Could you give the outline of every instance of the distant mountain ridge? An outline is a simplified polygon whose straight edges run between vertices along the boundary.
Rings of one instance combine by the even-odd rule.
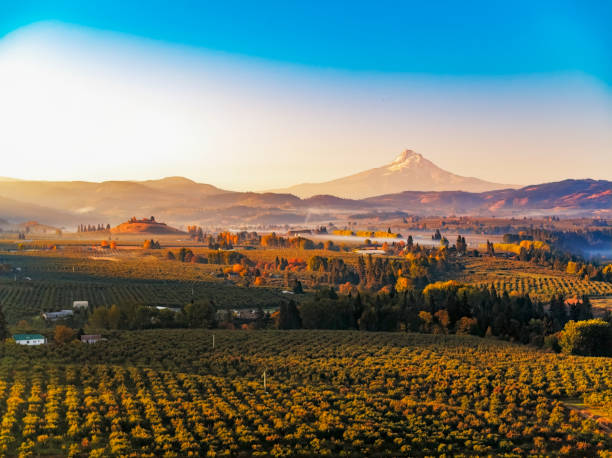
[[[503,189],[479,193],[457,192],[424,192],[406,191],[401,193],[378,196],[362,200],[372,206],[383,208],[394,208],[421,214],[425,212],[429,214],[468,214],[505,216],[538,213],[569,215],[576,214],[589,214],[593,216],[612,217],[612,182],[604,180],[581,179],[583,180],[568,179],[562,181],[528,186],[518,189]]]
[[[401,153],[390,163],[381,167],[371,169],[345,177],[321,183],[306,183],[275,191],[280,192],[290,193],[302,198],[311,197],[315,195],[328,194],[343,198],[360,199],[386,194],[391,194],[406,191],[456,191],[479,192],[505,188],[513,188],[517,186],[489,182],[477,178],[460,176],[444,170],[425,158],[420,154],[410,150],[406,150]]]
[[[519,189],[503,189],[474,193],[462,191],[407,191],[380,195],[363,199],[348,199],[330,195],[318,195],[302,199],[292,194],[243,192],[228,191],[180,177],[171,177],[165,179],[133,182],[129,181],[88,182],[0,181],[0,219],[16,223],[32,220],[59,227],[74,227],[78,224],[120,224],[133,214],[155,215],[156,219],[178,227],[188,224],[198,224],[216,227],[250,224],[302,224],[319,221],[323,222],[358,214],[403,212],[422,215],[468,215],[521,216],[537,214],[612,218],[612,182],[603,180],[567,180],[524,187]]]

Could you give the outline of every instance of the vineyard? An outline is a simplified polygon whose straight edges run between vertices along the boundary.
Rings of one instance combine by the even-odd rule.
[[[609,398],[612,390],[612,359],[559,356],[505,343],[468,337],[381,333],[296,331],[215,331],[215,349],[210,331],[142,331],[111,334],[108,341],[92,345],[72,344],[26,348],[8,344],[0,345],[0,446],[1,454],[87,456],[214,456],[218,454],[245,455],[383,455],[494,454],[524,455],[529,454],[591,456],[612,448],[612,435],[594,420],[565,405],[578,399],[596,403]],[[266,388],[261,377],[266,371]]]
[[[599,296],[612,295],[612,283],[596,281],[587,281],[573,277],[522,277],[516,276],[512,278],[505,278],[501,280],[494,280],[490,282],[481,282],[478,284],[493,285],[498,292],[506,291],[509,293],[514,292],[522,294],[528,294],[533,298],[537,298],[541,300],[548,300],[554,295],[561,294],[566,297],[589,295],[595,295]]]
[[[214,281],[216,272],[219,266],[173,262],[161,260],[161,252],[154,255],[143,254],[113,258],[97,257],[68,256],[63,253],[43,252],[37,252],[33,254],[5,256],[5,260],[12,265],[21,268],[23,273],[28,275],[34,280],[69,280],[77,278],[86,279],[93,277],[117,280],[124,279],[131,279],[193,281]]]
[[[72,307],[72,301],[79,300],[89,301],[89,306],[132,305],[173,306],[183,306],[190,302],[191,297],[211,299],[221,308],[243,308],[258,305],[266,307],[278,304],[282,299],[277,292],[264,288],[243,288],[217,283],[166,281],[117,281],[113,282],[91,281],[76,281],[74,282],[0,282],[0,302],[7,320],[12,323],[37,315],[44,311],[53,311]]]
[[[529,263],[516,260],[483,257],[479,258],[465,259],[460,262],[462,269],[458,271],[451,271],[450,278],[469,283],[488,286],[494,285],[498,292],[507,291],[508,293],[515,292],[521,294],[529,294],[532,298],[547,301],[554,295],[561,294],[567,297],[586,295],[599,296],[612,296],[612,283],[599,281],[585,280],[579,277]]]

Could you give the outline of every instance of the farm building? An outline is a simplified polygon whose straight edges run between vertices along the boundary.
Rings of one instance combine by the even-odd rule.
[[[42,314],[43,318],[50,321],[72,317],[74,314],[73,310],[61,310],[57,312],[46,312]]]
[[[161,311],[163,310],[167,310],[177,313],[181,311],[181,308],[179,307],[160,306],[155,306],[156,309]]]
[[[89,306],[88,301],[73,301],[73,309],[87,309]]]
[[[312,234],[312,230],[308,229],[300,229],[298,230],[289,230],[287,233],[288,236],[293,236],[310,235]]]
[[[22,345],[31,345],[29,346],[47,344],[47,339],[43,335],[37,334],[14,334],[13,337],[16,343]]]
[[[93,344],[106,339],[102,338],[100,334],[96,334],[94,335],[82,335],[80,339],[82,343],[84,343]]]

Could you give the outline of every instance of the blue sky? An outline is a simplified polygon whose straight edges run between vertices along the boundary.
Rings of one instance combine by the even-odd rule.
[[[379,1],[375,2],[349,1],[229,1],[217,2],[195,1],[49,1],[7,0],[0,7],[0,32],[4,34],[33,22],[53,20],[140,36],[157,40],[267,59],[318,67],[363,71],[423,73],[438,75],[507,75],[554,72],[583,72],[612,86],[612,1],[520,1]]]
[[[4,165],[2,174],[24,178],[73,179],[144,179],[178,174],[232,189],[268,189],[306,181],[321,181],[389,163],[398,152],[410,147],[452,172],[504,183],[526,184],[572,177],[612,178],[612,2],[608,1],[305,2],[93,1],[88,2],[8,0],[0,3],[0,122],[5,133],[0,139],[0,150],[35,158],[26,169],[19,160]],[[93,164],[98,155],[109,159]]]

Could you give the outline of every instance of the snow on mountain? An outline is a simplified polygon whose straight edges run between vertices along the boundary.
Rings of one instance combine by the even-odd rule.
[[[322,183],[304,183],[286,189],[275,191],[290,193],[303,198],[323,194],[328,194],[343,198],[360,199],[380,195],[397,193],[407,191],[456,191],[481,192],[516,187],[511,185],[494,183],[471,177],[464,177],[444,170],[425,158],[420,154],[410,150],[406,150],[401,153],[390,163],[381,167],[370,169],[356,174]]]

